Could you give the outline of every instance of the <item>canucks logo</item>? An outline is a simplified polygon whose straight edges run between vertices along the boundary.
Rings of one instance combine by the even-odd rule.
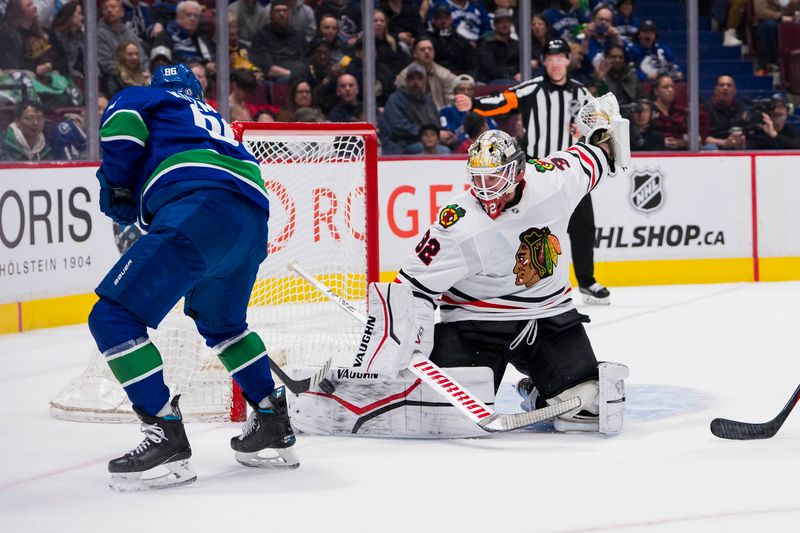
[[[537,228],[532,227],[520,234],[519,238],[521,243],[515,255],[515,264],[513,272],[516,276],[515,285],[524,285],[527,289],[542,279],[553,275],[554,269],[558,263],[558,257],[562,252],[559,239],[550,233],[549,227]]]
[[[453,225],[465,216],[465,210],[456,204],[451,204],[442,209],[439,215],[439,223],[443,228],[447,228]]]

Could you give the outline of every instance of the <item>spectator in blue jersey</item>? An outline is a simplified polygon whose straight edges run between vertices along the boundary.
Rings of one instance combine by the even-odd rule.
[[[626,56],[634,63],[639,80],[654,80],[661,75],[666,74],[676,80],[683,79],[683,73],[675,61],[675,56],[669,47],[658,42],[658,32],[655,23],[649,19],[642,22],[636,35],[635,40],[626,46]]]
[[[614,25],[618,30],[625,44],[634,40],[639,29],[640,23],[639,19],[633,14],[634,4],[634,0],[618,0],[616,8],[616,13],[614,16]]]
[[[474,0],[438,0],[428,14],[429,19],[434,12],[437,4],[441,3],[449,8],[452,18],[452,25],[456,33],[460,35],[472,43],[477,46],[479,40],[481,36],[491,31],[492,29],[490,16],[481,2]]]
[[[468,140],[468,133],[464,126],[465,117],[469,114],[469,111],[459,111],[453,103],[440,109],[441,127],[443,132],[452,132],[452,138],[443,140],[444,144],[453,149]],[[459,94],[467,96],[472,101],[475,91],[475,80],[469,75],[463,74],[456,77],[456,83],[454,91],[454,96]],[[497,125],[493,118],[488,118],[487,123],[489,129],[498,129]]]
[[[168,23],[165,30],[155,39],[154,44],[166,46],[171,49],[173,62],[182,63],[196,62],[204,65],[209,75],[213,75],[215,71],[214,57],[215,53],[215,45],[210,36],[200,29],[199,25],[202,9],[199,3],[193,0],[183,0],[176,6],[176,18]]]
[[[577,32],[577,28],[584,24],[589,22],[590,17],[588,11],[582,9],[580,0],[557,0],[555,4],[544,11],[544,16],[547,20],[552,30],[553,37],[562,39],[566,41],[570,41],[575,39]]]
[[[422,146],[419,140],[419,128],[426,124],[434,124],[439,123],[439,115],[437,107],[432,98],[425,93],[427,78],[427,70],[417,63],[412,63],[408,68],[406,74],[406,85],[398,89],[389,96],[383,113],[378,122],[379,137],[381,141],[382,150],[384,154],[414,154],[422,152]]]
[[[605,52],[608,47],[613,45],[622,46],[623,44],[619,31],[614,25],[613,20],[614,14],[612,9],[603,4],[598,4],[592,14],[592,21],[585,25],[584,32],[585,37],[581,43],[585,57],[584,61],[583,68],[586,73],[592,72],[603,58]]]
[[[38,102],[30,101],[23,101],[15,108],[14,120],[7,128],[0,152],[0,159],[15,161],[40,161],[52,159],[52,151],[44,134],[44,115],[42,106]]]
[[[50,143],[53,153],[54,159],[61,160],[82,160],[86,158],[87,152],[87,139],[85,121],[85,117],[86,107],[82,107],[79,114],[69,113],[65,114],[63,121],[57,124],[50,138]],[[108,104],[108,100],[105,95],[101,94],[97,98],[98,104],[98,116],[102,116]]]
[[[241,435],[230,440],[237,461],[246,466],[292,468],[300,465],[292,448],[295,441],[282,388],[276,389],[270,370],[267,349],[258,334],[247,329],[247,306],[260,263],[267,257],[269,201],[257,160],[234,136],[230,126],[202,98],[201,86],[187,65],[167,66],[154,73],[152,86],[126,88],[112,100],[102,118],[100,132],[102,162],[97,172],[100,210],[123,227],[136,222],[146,231],[122,256],[95,289],[99,298],[88,317],[88,326],[95,341],[143,424],[144,442],[108,464],[113,490],[163,488],[191,483],[197,478],[189,462],[192,454],[179,406],[179,395],[173,397],[165,382],[162,357],[149,337],[148,328],[155,328],[182,297],[184,312],[194,320],[196,328],[242,390],[253,411]],[[154,468],[169,470],[170,475],[151,476]],[[273,453],[270,460],[257,454],[267,448]]]

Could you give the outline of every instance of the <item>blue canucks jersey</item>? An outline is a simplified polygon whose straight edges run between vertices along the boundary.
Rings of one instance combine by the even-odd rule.
[[[206,103],[174,91],[144,87],[130,87],[116,94],[105,111],[101,121],[102,168],[109,182],[114,186],[131,190],[137,198],[140,225],[146,229],[159,207],[171,199],[188,191],[206,188],[220,188],[234,191],[250,199],[268,212],[269,204],[260,169],[256,160],[241,143],[236,140],[230,127],[214,109]]]

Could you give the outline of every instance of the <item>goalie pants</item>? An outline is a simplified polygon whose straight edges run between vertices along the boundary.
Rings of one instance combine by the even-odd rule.
[[[153,415],[169,401],[169,392],[164,382],[160,353],[147,339],[147,327],[156,328],[181,297],[185,297],[184,312],[193,319],[207,345],[213,347],[242,334],[247,329],[246,316],[248,303],[260,263],[267,257],[267,216],[263,209],[237,193],[220,189],[201,189],[176,199],[160,208],[152,221],[149,232],[138,239],[111,269],[95,291],[101,297],[89,316],[89,326],[97,344],[134,405]],[[257,400],[268,396],[274,388],[268,358],[262,354],[240,354],[234,377],[248,396]]]
[[[583,325],[590,318],[574,309],[562,314],[537,320],[537,336],[530,346],[524,339],[513,350],[509,347],[528,325],[528,321],[462,321],[436,324],[434,332],[434,346],[430,359],[440,367],[485,366],[493,370],[495,392],[499,386],[508,363],[522,373],[530,377],[544,399],[549,399],[582,382],[598,379],[597,361]]]
[[[596,229],[591,195],[587,193],[576,207],[569,221],[568,228],[568,234],[570,238],[573,264],[578,285],[585,288],[590,286],[596,282],[594,275],[594,250]]]

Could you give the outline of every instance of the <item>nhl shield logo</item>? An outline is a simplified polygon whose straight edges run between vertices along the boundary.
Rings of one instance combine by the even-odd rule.
[[[631,204],[634,209],[646,213],[650,213],[659,209],[663,204],[664,200],[663,181],[664,177],[662,173],[659,169],[651,169],[637,170],[631,173],[632,185],[630,196]]]

